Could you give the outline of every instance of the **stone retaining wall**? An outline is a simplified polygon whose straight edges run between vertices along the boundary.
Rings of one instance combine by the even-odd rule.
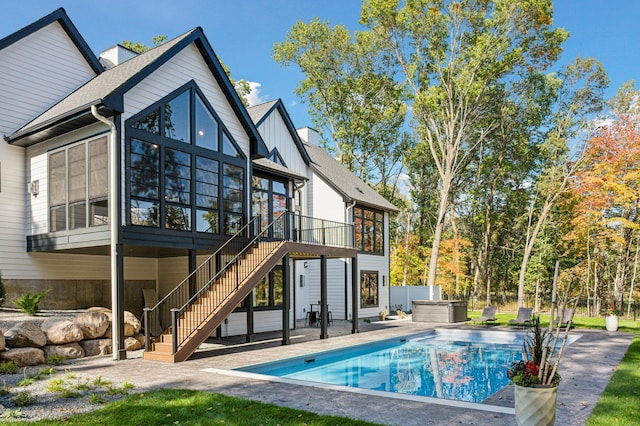
[[[18,323],[8,330],[0,330],[0,362],[13,361],[21,367],[44,364],[51,355],[57,355],[69,359],[108,354],[112,353],[112,314],[108,308],[95,307],[77,315],[72,320],[51,318],[46,320],[39,326],[34,321],[26,321]],[[131,312],[125,311],[124,319],[125,349],[129,351],[141,349],[144,345],[144,336],[140,333],[141,323]]]

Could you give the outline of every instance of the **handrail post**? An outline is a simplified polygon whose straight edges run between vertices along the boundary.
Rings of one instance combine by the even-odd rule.
[[[177,353],[178,341],[178,327],[177,329],[178,317],[179,309],[177,308],[173,308],[171,309],[172,317],[172,354],[176,354]]]
[[[290,224],[291,226],[290,213],[292,212],[287,212],[285,213],[284,222],[285,233],[284,237],[285,241],[291,241],[291,235]]]
[[[150,349],[150,327],[149,314],[150,308],[145,307],[144,309],[143,307],[144,324],[145,332],[145,351],[149,351]]]

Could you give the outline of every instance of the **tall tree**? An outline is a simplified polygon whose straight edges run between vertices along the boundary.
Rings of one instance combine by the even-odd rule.
[[[505,81],[518,78],[529,69],[542,70],[555,61],[561,50],[560,46],[567,37],[566,31],[552,27],[552,0],[526,0],[515,2],[511,0],[405,0],[364,0],[361,19],[382,42],[389,64],[400,71],[400,77],[407,85],[412,96],[413,115],[419,140],[427,145],[430,156],[437,170],[439,199],[431,252],[427,285],[435,284],[439,251],[446,217],[456,178],[465,168],[471,152],[498,128],[499,121],[487,122],[485,118],[492,102],[492,92]]]
[[[333,27],[317,18],[308,23],[298,22],[290,30],[285,41],[274,46],[274,57],[277,62],[286,66],[297,65],[306,77],[298,85],[295,92],[307,102],[312,120],[322,134],[333,142],[338,159],[357,175],[368,183],[377,184],[381,193],[388,197],[392,197],[397,188],[397,178],[402,170],[402,158],[409,139],[403,128],[407,109],[403,100],[404,92],[402,86],[384,72],[376,39],[368,32],[357,32],[352,35],[344,26],[338,25]]]
[[[601,111],[603,106],[603,92],[609,81],[605,71],[597,60],[590,58],[583,59],[578,58],[554,78],[557,89],[556,100],[544,140],[540,147],[541,151],[540,159],[543,171],[536,181],[534,196],[530,203],[526,240],[518,281],[518,306],[524,306],[526,270],[538,235],[559,197],[567,191],[577,170],[583,165],[581,142],[594,114]],[[572,149],[571,143],[579,145]]]

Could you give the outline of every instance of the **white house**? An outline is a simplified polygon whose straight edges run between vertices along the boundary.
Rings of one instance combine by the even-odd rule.
[[[332,313],[333,319],[353,320],[352,331],[357,332],[358,317],[375,315],[389,306],[389,214],[397,209],[317,146],[313,130],[306,128],[297,132],[280,100],[245,109],[200,27],[138,56],[118,45],[96,58],[63,9],[57,11],[0,40],[0,130],[5,142],[0,144],[0,269],[7,288],[9,303],[26,291],[52,290],[42,303],[42,307],[79,308],[100,305],[114,309],[114,359],[123,359],[123,310],[141,315],[145,306],[146,358],[175,362],[186,359],[210,334],[233,335],[282,330],[284,344],[289,343],[289,330],[312,310]],[[320,315],[321,337],[328,337],[328,315]]]

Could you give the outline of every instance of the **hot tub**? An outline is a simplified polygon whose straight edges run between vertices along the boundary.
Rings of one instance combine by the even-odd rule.
[[[467,302],[458,300],[435,301],[425,300],[414,300],[412,303],[412,320],[416,322],[454,323],[467,321]]]

